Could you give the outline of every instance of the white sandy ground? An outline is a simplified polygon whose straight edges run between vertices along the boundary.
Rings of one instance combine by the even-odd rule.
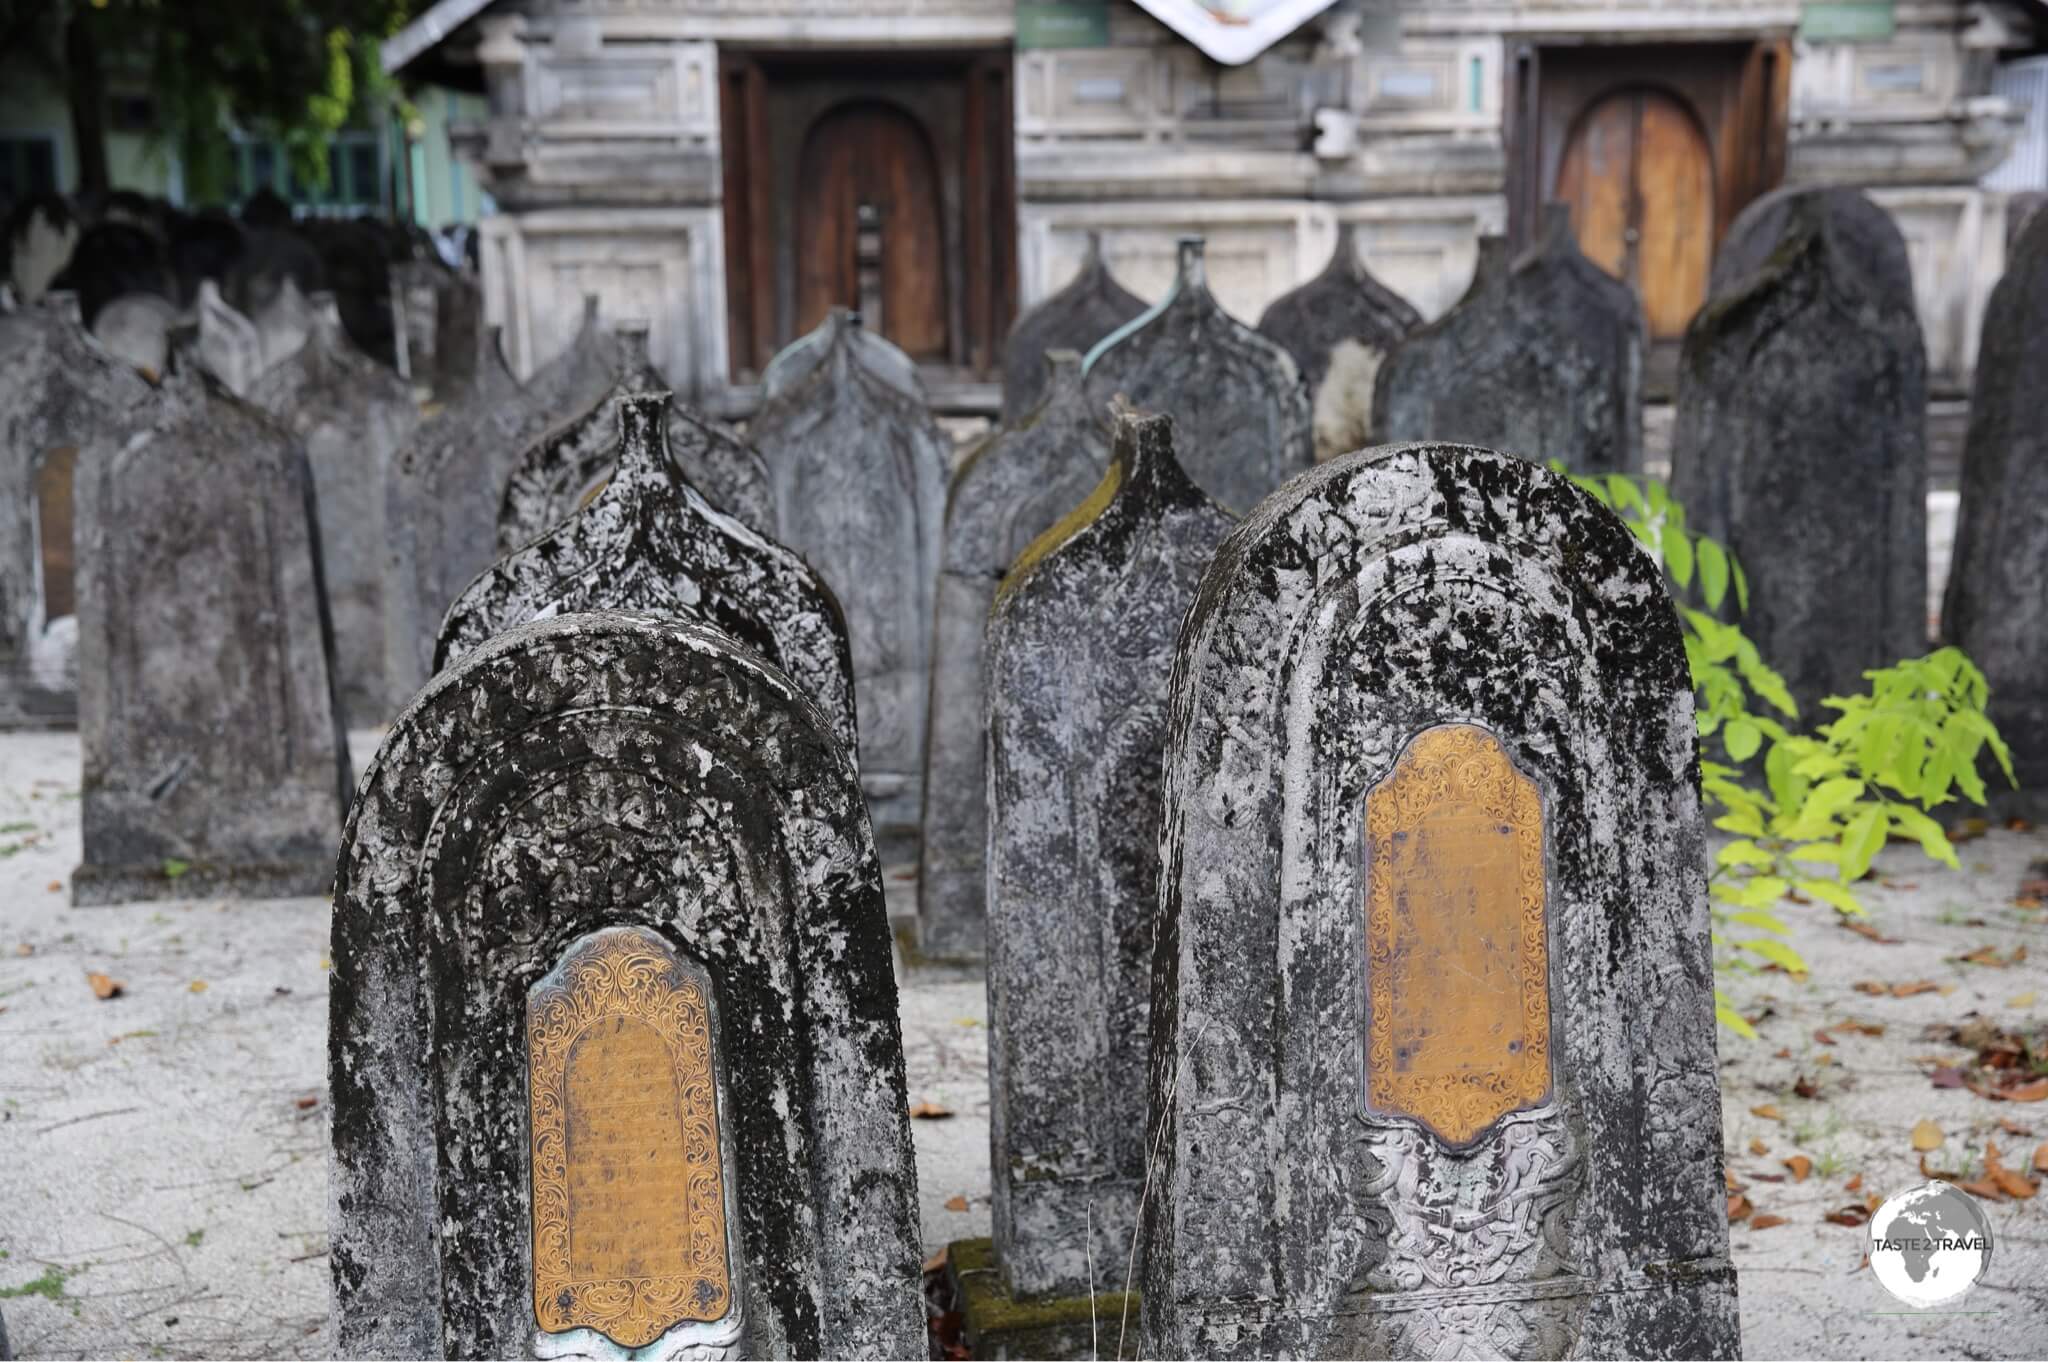
[[[67,881],[79,854],[78,743],[71,735],[0,735],[0,1156],[0,1306],[21,1357],[330,1357],[335,1344],[327,1313],[325,1138],[326,901],[199,902],[72,910]],[[1835,926],[1827,910],[1786,906],[1813,976],[1750,975],[1726,983],[1743,1012],[1765,1015],[1758,1044],[1723,1036],[1724,1127],[1730,1164],[1757,1208],[1789,1223],[1733,1232],[1746,1352],[1753,1357],[2036,1357],[2048,1349],[2048,1196],[1990,1208],[1997,1247],[1987,1280],[1947,1317],[1904,1315],[1861,1269],[1863,1231],[1824,1223],[1853,1174],[1884,1195],[1918,1180],[1908,1131],[1924,1117],[1946,1130],[1936,1167],[1977,1166],[1987,1134],[2016,1167],[2048,1136],[2048,1104],[1995,1104],[1961,1089],[1934,1090],[1917,1059],[1963,1054],[1921,1033],[1974,1011],[2007,1025],[2048,1021],[2048,925],[2010,900],[2029,860],[2048,855],[2048,834],[1997,832],[1963,846],[1964,872],[1943,872],[1895,846],[1879,862],[1892,886],[1871,891],[1876,923],[1904,944],[1879,945]],[[902,1007],[912,1100],[950,1108],[951,1119],[914,1121],[926,1250],[988,1231],[985,991],[973,972],[920,969],[905,980]],[[1853,983],[1927,978],[1953,989],[1906,998],[1865,996]],[[1985,945],[2030,947],[2027,963],[1994,970],[1951,959]],[[1817,1162],[1805,1183],[1755,1181],[1797,1151]],[[1814,1040],[1814,1029],[1849,1017],[1885,1025],[1881,1038],[1836,1029],[1833,1048]],[[90,970],[124,981],[122,997],[99,1002],[85,981]],[[908,911],[912,885],[900,869],[889,877],[893,911]],[[1811,1101],[1792,1094],[1801,1074],[1821,1085]],[[1999,1116],[2027,1125],[2024,1138],[1996,1131]],[[359,771],[375,739],[355,734]],[[1753,1137],[1771,1146],[1762,1158],[1746,1152]],[[1774,1102],[1783,1122],[1751,1115]]]

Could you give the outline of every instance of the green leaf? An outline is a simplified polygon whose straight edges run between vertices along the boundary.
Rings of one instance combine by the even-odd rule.
[[[1735,1033],[1753,1042],[1758,1039],[1758,1034],[1748,1021],[1739,1014],[1721,993],[1716,990],[1716,1016],[1719,1023]]]
[[[1809,896],[1830,904],[1843,913],[1854,916],[1865,916],[1866,911],[1858,898],[1841,884],[1832,881],[1817,879],[1801,879],[1796,882],[1799,890]]]
[[[1941,825],[1919,810],[1896,804],[1890,810],[1891,821],[1898,830],[1916,838],[1925,854],[1952,869],[1961,869],[1954,849]]]
[[[1619,513],[1632,508],[1639,512],[1644,509],[1644,502],[1641,494],[1631,479],[1619,473],[1607,475],[1605,488],[1610,505]]]
[[[1723,866],[1745,866],[1768,867],[1775,865],[1775,858],[1751,841],[1741,840],[1725,844],[1716,852],[1716,861]]]
[[[1692,579],[1694,564],[1694,553],[1691,543],[1682,529],[1675,527],[1667,527],[1662,546],[1665,562],[1673,578],[1681,588],[1687,587]]]
[[[1842,848],[1839,842],[1812,842],[1793,847],[1787,854],[1787,859],[1804,862],[1834,864],[1839,865],[1842,857]]]
[[[1719,543],[1711,538],[1702,536],[1697,542],[1696,549],[1701,591],[1709,608],[1718,609],[1724,599],[1729,583],[1729,562],[1726,552]]]
[[[1839,777],[1822,782],[1811,791],[1800,812],[1803,818],[1827,819],[1865,794],[1865,785],[1863,781],[1847,777]]]
[[[1767,907],[1781,899],[1790,886],[1788,881],[1780,877],[1764,875],[1753,878],[1742,885],[1740,901],[1744,907],[1760,908]]]
[[[1787,944],[1768,938],[1754,938],[1737,943],[1739,947],[1752,951],[1779,965],[1789,972],[1796,974],[1807,974],[1808,966],[1799,953]]]
[[[1884,806],[1872,804],[1858,812],[1841,838],[1843,853],[1840,865],[1840,880],[1846,884],[1861,878],[1867,871],[1874,856],[1884,845],[1889,824]]]
[[[1737,762],[1745,762],[1754,756],[1761,746],[1762,733],[1755,723],[1746,718],[1739,718],[1728,721],[1722,735],[1723,744],[1730,758]]]
[[[1755,806],[1734,809],[1713,821],[1715,827],[1744,837],[1761,837],[1767,833],[1762,819]]]
[[[1779,935],[1789,935],[1789,929],[1783,921],[1774,915],[1759,909],[1749,909],[1744,911],[1729,913],[1728,920]]]
[[[175,880],[189,871],[191,867],[189,862],[176,858],[166,858],[162,864],[163,872],[168,879]]]

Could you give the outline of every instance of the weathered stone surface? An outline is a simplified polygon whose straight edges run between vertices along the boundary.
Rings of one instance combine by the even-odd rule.
[[[468,391],[431,414],[393,466],[387,488],[385,520],[389,549],[386,566],[387,660],[393,686],[408,693],[428,678],[440,621],[462,588],[496,559],[497,519],[506,482],[530,443],[553,424],[595,402],[613,381],[617,350],[611,334],[598,326],[596,298],[586,297],[584,323],[571,345],[522,387],[503,361],[495,332],[486,335],[476,381]]]
[[[772,357],[762,377],[762,400],[783,395],[804,381],[831,356],[834,343],[850,345],[867,372],[907,398],[922,404],[928,398],[914,362],[899,347],[864,327],[857,311],[834,307],[824,324],[796,340]]]
[[[1341,223],[1331,261],[1317,277],[1273,302],[1260,319],[1258,330],[1287,350],[1308,382],[1313,410],[1315,455],[1319,462],[1372,443],[1371,412],[1376,374],[1388,351],[1422,323],[1415,308],[1372,276],[1360,256],[1355,223]]]
[[[1270,498],[1219,548],[1179,639],[1167,738],[1150,1094],[1152,1161],[1142,1243],[1143,1353],[1146,1357],[1734,1357],[1740,1348],[1725,1208],[1710,955],[1692,697],[1678,623],[1655,568],[1620,522],[1560,477],[1504,453],[1456,446],[1410,444],[1336,459]],[[1543,1046],[1550,1091],[1455,1145],[1424,1119],[1441,1102],[1490,1104],[1496,1079],[1522,1056],[1463,1052],[1426,1071],[1441,1093],[1413,1116],[1371,1098],[1365,1076],[1404,1059],[1376,1049],[1384,1024],[1417,1019],[1417,1007],[1456,1023],[1459,985],[1442,970],[1404,979],[1379,913],[1435,938],[1434,955],[1477,976],[1469,1002],[1515,986],[1523,1009],[1510,1035]],[[1462,935],[1475,911],[1503,908],[1483,886],[1495,865],[1512,867],[1518,936]],[[1395,778],[1435,732],[1472,753],[1418,787]],[[1501,797],[1532,782],[1540,828],[1516,825]],[[1375,806],[1392,791],[1394,830],[1421,833],[1412,851],[1377,835]],[[1449,848],[1434,876],[1388,880],[1407,857]],[[1534,833],[1542,854],[1502,857]]]
[[[821,712],[781,673],[717,631],[681,621],[607,612],[543,619],[497,636],[433,680],[386,737],[349,818],[336,884],[330,1031],[332,1281],[341,1352],[354,1357],[493,1357],[622,1353],[594,1330],[539,1335],[533,1293],[525,1015],[529,989],[594,932],[624,928],[650,932],[710,980],[721,1143],[732,1157],[727,1221],[733,1307],[719,1322],[682,1324],[642,1356],[911,1357],[924,1353],[915,1179],[882,878],[852,762]]]
[[[1012,425],[1037,408],[1047,388],[1046,357],[1055,350],[1070,349],[1084,355],[1099,341],[1145,312],[1146,303],[1120,286],[1111,274],[1102,255],[1100,233],[1090,231],[1081,267],[1071,281],[1016,318],[1006,339],[1003,354],[1003,423]]]
[[[1763,267],[1710,297],[1688,329],[1683,347],[1673,439],[1672,492],[1686,509],[1689,527],[1725,542],[1745,568],[1751,597],[1741,625],[1766,660],[1783,675],[1806,720],[1823,722],[1822,697],[1864,690],[1861,672],[1927,651],[1925,359],[1909,281],[1873,261],[1858,217],[1842,213],[1833,195],[1804,195],[1785,202],[1784,234]]]
[[[169,334],[178,321],[178,309],[168,300],[156,294],[136,293],[114,299],[102,308],[92,328],[92,335],[110,354],[133,367],[152,375],[161,374],[167,366]]]
[[[168,897],[317,895],[331,882],[334,842],[352,785],[344,732],[332,683],[333,635],[327,612],[310,468],[300,445],[257,409],[236,400],[199,367],[190,341],[174,345],[171,375],[131,439],[86,448],[78,477],[77,519],[83,862],[72,875],[74,903],[85,904]]]
[[[1003,584],[988,624],[988,969],[994,1242],[1004,1282],[1014,1296],[1069,1295],[1125,1288],[1147,1159],[1144,1102],[1154,918],[1158,898],[1161,770],[1174,642],[1205,568],[1235,519],[1188,480],[1176,459],[1170,418],[1120,414],[1110,473],[1086,504],[1030,548]]]
[[[770,469],[781,539],[817,568],[844,608],[852,648],[860,733],[859,766],[879,840],[890,859],[911,852],[920,813],[933,614],[948,465],[948,444],[922,400],[910,398],[887,372],[870,367],[875,351],[851,314],[837,308],[806,341],[805,376],[764,401],[748,432]]]
[[[529,444],[506,481],[498,517],[497,542],[499,554],[509,553],[557,525],[587,503],[611,474],[618,437],[621,405],[631,394],[667,392],[669,387],[648,356],[648,330],[643,323],[622,323],[615,331],[619,376],[603,395]],[[693,483],[714,504],[765,535],[773,524],[773,495],[766,465],[756,452],[729,429],[676,402],[669,410],[670,447]]]
[[[1840,249],[1878,282],[1877,286],[1886,294],[1912,298],[1911,264],[1903,236],[1889,213],[1859,190],[1848,187],[1809,187],[1787,186],[1753,199],[1735,218],[1717,247],[1710,277],[1710,294],[1730,293],[1764,267],[1794,224],[1796,204],[1802,213],[1817,212],[1825,217]]]
[[[245,395],[265,368],[261,335],[252,321],[224,299],[215,280],[206,280],[201,283],[196,306],[198,330],[198,355],[208,370],[231,393],[237,396]]]
[[[475,381],[482,316],[482,292],[475,280],[446,266],[436,258],[403,261],[390,267],[390,290],[397,313],[393,335],[401,342],[402,372],[415,385],[444,400],[467,389]]]
[[[80,451],[96,444],[119,444],[156,397],[153,387],[135,369],[110,355],[86,334],[68,295],[54,294],[43,304],[0,316],[0,727],[75,724],[77,716],[76,630],[73,618],[72,543],[73,474]]]
[[[852,667],[844,620],[825,582],[801,558],[711,506],[676,466],[693,460],[672,447],[671,397],[667,392],[634,392],[607,403],[615,418],[609,480],[592,502],[480,575],[456,600],[443,624],[433,670],[440,672],[495,634],[536,617],[602,610],[642,611],[711,624],[762,655],[796,682],[827,716],[836,739],[850,752],[858,750]],[[681,438],[702,443],[717,437],[709,426],[693,419],[680,425]]]
[[[295,356],[306,344],[318,325],[321,308],[334,309],[332,294],[318,293],[312,298],[301,292],[295,280],[287,274],[281,280],[276,290],[249,316],[256,329],[263,372],[268,372]]]
[[[1965,650],[1985,673],[1990,686],[1989,713],[2010,746],[2017,776],[2028,791],[2048,791],[2048,424],[2043,385],[2048,383],[2048,213],[2036,213],[2016,242],[1987,307],[1972,393],[1954,552],[1942,613],[1942,636]]]
[[[930,723],[926,749],[918,912],[919,948],[927,958],[981,962],[985,952],[985,854],[988,829],[984,751],[984,631],[999,584],[1010,566],[1033,540],[1081,503],[1102,475],[1108,457],[1100,426],[1085,393],[1077,352],[1057,349],[1046,357],[1050,385],[1041,385],[1042,403],[1013,428],[998,429],[965,457],[948,495],[941,566],[936,591]]]
[[[386,678],[383,585],[386,544],[383,495],[390,462],[411,438],[420,418],[406,387],[393,373],[357,351],[344,332],[331,298],[324,295],[310,308],[312,323],[306,342],[286,360],[263,373],[251,387],[247,400],[270,414],[303,445],[313,473],[326,587],[334,631],[337,677],[343,712],[356,724],[381,723],[401,706],[411,692]]]
[[[1379,367],[1371,428],[1381,441],[1436,439],[1466,441],[1508,451],[1540,464],[1554,457],[1576,472],[1639,471],[1642,460],[1642,369],[1644,325],[1634,293],[1581,255],[1561,204],[1546,209],[1543,237],[1494,281],[1488,276],[1484,255],[1473,285],[1452,311],[1412,333]]]
[[[1119,394],[1139,408],[1173,415],[1183,464],[1194,481],[1223,505],[1242,512],[1313,461],[1312,416],[1305,379],[1285,350],[1227,314],[1207,287],[1202,238],[1181,239],[1178,276],[1164,300],[1096,344],[1085,360],[1088,390],[1100,413]]]
[[[27,305],[40,302],[54,279],[69,261],[83,227],[61,194],[41,194],[20,201],[7,216],[9,281],[20,304]]]

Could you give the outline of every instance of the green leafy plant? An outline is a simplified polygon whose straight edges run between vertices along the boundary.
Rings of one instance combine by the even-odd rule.
[[[1803,975],[1808,964],[1785,939],[1790,929],[1773,910],[1784,900],[1825,902],[1843,915],[1862,916],[1866,910],[1854,887],[1889,838],[1915,841],[1929,858],[1955,869],[1958,858],[1932,810],[1960,795],[1980,806],[1988,795],[1977,764],[1987,748],[2008,780],[2014,780],[2009,751],[1984,711],[1989,688],[1979,668],[1952,646],[1865,673],[1867,693],[1822,700],[1837,716],[1808,732],[1797,731],[1798,707],[1781,677],[1737,625],[1716,614],[1731,603],[1738,615],[1748,604],[1747,576],[1727,547],[1686,527],[1684,510],[1654,478],[1570,475],[1576,484],[1614,510],[1671,577],[1696,700],[1703,792],[1714,826],[1733,835],[1716,853],[1709,882],[1720,968],[1755,969],[1757,960]],[[1753,1039],[1754,1030],[1717,990],[1717,1013],[1723,1025]]]

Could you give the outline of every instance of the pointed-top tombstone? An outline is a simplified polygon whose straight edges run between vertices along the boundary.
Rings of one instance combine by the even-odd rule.
[[[1216,552],[1177,642],[1166,744],[1150,1039],[1149,1170],[1141,1253],[1141,1357],[1737,1357],[1741,1350],[1725,1200],[1712,967],[1692,688],[1678,622],[1657,568],[1620,521],[1563,477],[1495,450],[1428,444],[1377,448],[1334,460],[1270,497]]]
[[[1487,274],[1484,253],[1473,285],[1452,311],[1413,332],[1381,365],[1376,381],[1372,427],[1376,441],[1446,439],[1498,448],[1540,464],[1556,457],[1574,472],[1638,471],[1642,456],[1641,386],[1644,327],[1639,303],[1628,286],[1608,275],[1579,252],[1566,205],[1550,204],[1540,239],[1501,275]]]
[[[1787,202],[1782,234],[1763,265],[1709,298],[1686,332],[1680,368],[1672,453],[1672,493],[1687,510],[1688,527],[1722,541],[1742,563],[1750,590],[1742,629],[1786,682],[1807,721],[1823,720],[1822,697],[1863,691],[1863,671],[1927,652],[1925,352],[1909,280],[1871,263],[1892,253],[1871,251],[1831,196],[1799,195]]]
[[[1314,412],[1316,457],[1320,461],[1371,443],[1370,419],[1374,377],[1388,350],[1422,323],[1414,307],[1370,275],[1360,254],[1355,223],[1340,223],[1337,242],[1329,263],[1317,277],[1273,302],[1260,319],[1258,330],[1288,350],[1309,384]]]
[[[869,367],[876,352],[851,314],[836,308],[819,330],[803,342],[805,376],[766,399],[749,427],[749,436],[770,468],[780,538],[817,568],[844,608],[852,648],[860,734],[860,770],[886,857],[909,853],[919,818],[931,651],[932,609],[941,538],[949,447],[923,400],[908,395],[889,371]]]
[[[1174,642],[1212,554],[1234,519],[1192,483],[1176,461],[1171,419],[1120,411],[1110,472],[1082,506],[1030,547],[1004,580],[988,622],[988,964],[994,1241],[1003,1281],[1015,1297],[1124,1289],[1148,1157],[1144,1142],[1147,1021],[1158,883],[1162,760]]]
[[[985,852],[987,817],[984,748],[983,638],[991,603],[1009,566],[1036,537],[1080,504],[1100,478],[1108,456],[1099,420],[1089,405],[1076,351],[1055,349],[1044,358],[1048,374],[1040,405],[1013,428],[998,429],[963,460],[948,497],[941,568],[937,586],[929,734],[925,757],[923,834],[918,892],[919,946],[929,958],[981,961],[985,952]]]
[[[138,433],[121,443],[86,449],[79,476],[77,515],[83,861],[72,877],[74,903],[210,896],[280,897],[322,894],[331,882],[335,841],[352,785],[344,730],[331,678],[334,652],[307,459],[299,444],[259,410],[233,398],[197,361],[191,330],[174,337],[170,374]]]
[[[1011,425],[1036,408],[1044,394],[1047,381],[1046,357],[1054,350],[1071,349],[1085,355],[1101,339],[1145,312],[1146,303],[1122,287],[1110,273],[1102,252],[1100,232],[1088,231],[1084,255],[1078,273],[1064,286],[1018,317],[1004,344],[1002,421]]]
[[[1224,505],[1242,511],[1313,462],[1312,412],[1303,375],[1284,349],[1227,314],[1206,285],[1203,238],[1189,236],[1179,243],[1179,270],[1172,288],[1160,303],[1098,342],[1084,360],[1089,394],[1102,413],[1119,394],[1136,407],[1173,416],[1183,463],[1198,485]]]
[[[923,404],[928,398],[914,361],[900,348],[867,328],[858,311],[836,306],[829,310],[826,321],[773,356],[762,378],[762,400],[780,396],[804,380],[830,357],[835,343],[850,346],[868,372],[909,399]]]
[[[92,335],[107,351],[145,374],[160,375],[167,368],[169,333],[178,320],[178,309],[168,299],[153,293],[131,293],[117,298],[102,307],[92,327]]]
[[[318,324],[318,315],[323,309],[332,310],[335,306],[332,294],[317,290],[311,299],[301,292],[295,278],[288,274],[282,277],[276,292],[250,317],[258,334],[262,366],[267,370],[285,362],[305,345]]]
[[[1732,293],[1747,277],[1762,269],[1790,229],[1797,204],[1800,212],[1818,212],[1848,258],[1859,262],[1859,268],[1878,277],[1886,294],[1911,296],[1912,282],[1910,258],[1902,235],[1889,212],[1854,187],[1787,187],[1769,192],[1752,201],[1736,216],[1716,249],[1710,280],[1710,294]]]
[[[505,483],[497,527],[497,548],[502,555],[526,544],[585,505],[610,475],[617,444],[621,405],[628,395],[669,391],[667,382],[653,365],[648,352],[649,329],[643,321],[621,321],[615,330],[619,369],[613,385],[589,405],[531,442]],[[683,468],[707,499],[763,534],[773,522],[773,504],[767,468],[756,452],[730,430],[677,403],[670,408],[671,448],[688,461]]]
[[[1986,310],[1970,405],[1954,551],[1942,614],[1942,636],[1965,650],[1989,681],[1988,711],[2011,748],[2016,774],[2038,812],[2048,787],[2048,585],[2048,421],[2043,420],[2042,384],[2048,373],[2048,213],[2037,212],[2019,234]]]
[[[156,389],[135,368],[117,359],[89,337],[67,295],[47,294],[39,305],[0,316],[0,474],[0,727],[74,724],[77,717],[76,628],[51,625],[75,614],[73,532],[74,479],[82,450],[99,444],[118,445],[154,403]]]
[[[386,681],[383,564],[387,551],[384,520],[386,478],[391,461],[413,435],[419,414],[403,381],[357,349],[344,331],[331,294],[321,293],[307,303],[309,325],[305,341],[288,359],[263,373],[249,388],[246,399],[269,414],[302,443],[313,473],[326,586],[334,627],[338,681],[344,714],[357,724],[379,724],[397,711],[411,691]],[[296,288],[287,280],[280,298],[296,296]]]
[[[264,369],[262,339],[254,323],[224,299],[215,280],[207,279],[201,282],[197,297],[198,353],[208,370],[235,396],[244,396]]]
[[[585,295],[583,325],[569,346],[522,385],[504,361],[495,329],[486,332],[475,385],[449,405],[436,409],[394,464],[386,498],[388,658],[393,684],[402,690],[414,690],[429,676],[439,622],[461,589],[496,559],[497,519],[506,482],[531,442],[553,425],[596,402],[614,381],[616,346],[611,334],[597,322],[598,297]]]
[[[677,467],[692,461],[671,449],[670,393],[630,392],[611,404],[616,420],[609,479],[592,502],[480,575],[453,604],[443,624],[433,670],[442,671],[489,638],[531,618],[597,610],[643,611],[713,624],[782,669],[817,703],[850,754],[857,742],[851,663],[844,620],[827,586],[802,559],[710,505]],[[682,427],[684,439],[707,440],[707,428],[693,422]]]
[[[1460,302],[1485,289],[1493,287],[1505,279],[1512,260],[1507,237],[1500,233],[1481,233],[1476,237],[1473,275],[1466,291],[1460,298]]]

